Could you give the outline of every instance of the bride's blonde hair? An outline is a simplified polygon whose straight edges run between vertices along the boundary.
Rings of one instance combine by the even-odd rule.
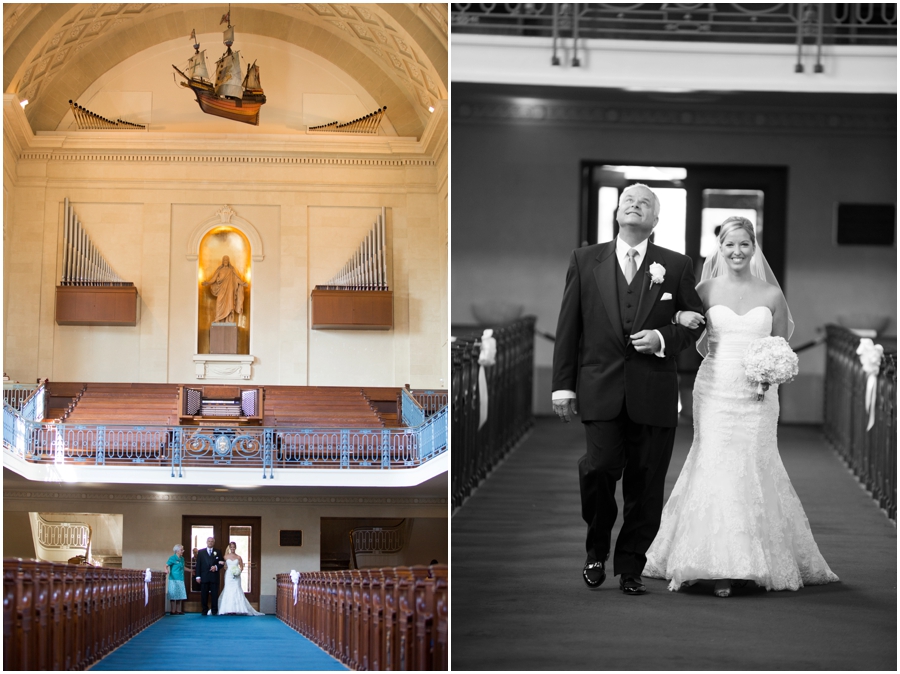
[[[748,219],[740,216],[732,216],[724,220],[721,225],[718,237],[718,241],[722,243],[727,235],[732,231],[739,228],[744,229],[748,234],[752,244],[756,247],[756,237],[753,225]]]

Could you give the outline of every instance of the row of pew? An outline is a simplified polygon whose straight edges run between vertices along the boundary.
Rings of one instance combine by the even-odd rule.
[[[144,572],[139,570],[94,567],[14,558],[4,560],[3,671],[54,670],[84,670],[166,614],[166,573],[159,571],[151,572],[151,580],[146,586],[146,604]]]
[[[264,386],[263,426],[292,428],[388,428],[403,426],[399,411],[400,389],[395,387]],[[70,424],[175,425],[179,423],[179,384],[47,382],[48,398],[47,420]]]
[[[448,671],[448,606],[449,593],[448,566],[442,565],[375,569],[302,573],[296,588],[296,601],[290,574],[277,574],[276,616],[289,626],[304,635],[353,670]]]

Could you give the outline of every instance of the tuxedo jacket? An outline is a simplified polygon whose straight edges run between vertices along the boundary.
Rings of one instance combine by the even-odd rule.
[[[702,303],[696,291],[692,263],[689,257],[649,243],[640,271],[640,294],[631,335],[643,330],[657,329],[665,340],[665,357],[637,352],[624,332],[618,301],[617,271],[620,267],[615,253],[616,241],[579,248],[573,252],[568,270],[555,341],[553,363],[553,390],[571,390],[577,393],[577,407],[583,422],[612,420],[619,415],[624,404],[630,419],[637,423],[663,427],[674,427],[677,423],[677,394],[676,354],[695,343],[704,328],[692,330],[671,322],[677,310],[690,310],[703,314]],[[666,268],[662,283],[652,283],[646,272],[654,262]]]
[[[218,574],[222,569],[225,562],[221,552],[214,547],[212,557],[207,552],[206,547],[199,549],[194,572],[194,577],[200,577],[202,582],[218,582]],[[211,571],[210,567],[217,564],[217,571]]]

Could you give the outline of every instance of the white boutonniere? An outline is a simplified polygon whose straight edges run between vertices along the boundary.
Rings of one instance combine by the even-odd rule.
[[[650,264],[647,274],[651,279],[651,288],[653,284],[662,284],[665,278],[666,270],[663,265],[654,262]]]

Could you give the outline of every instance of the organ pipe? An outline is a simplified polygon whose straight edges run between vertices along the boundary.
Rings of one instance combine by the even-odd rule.
[[[367,290],[388,290],[386,260],[385,208],[383,207],[372,228],[363,239],[357,248],[335,276],[331,278],[325,286],[316,286],[323,289]]]
[[[97,248],[93,244],[74,212],[72,205],[67,197],[64,202],[63,257],[60,286],[116,286],[131,285],[116,274]]]

